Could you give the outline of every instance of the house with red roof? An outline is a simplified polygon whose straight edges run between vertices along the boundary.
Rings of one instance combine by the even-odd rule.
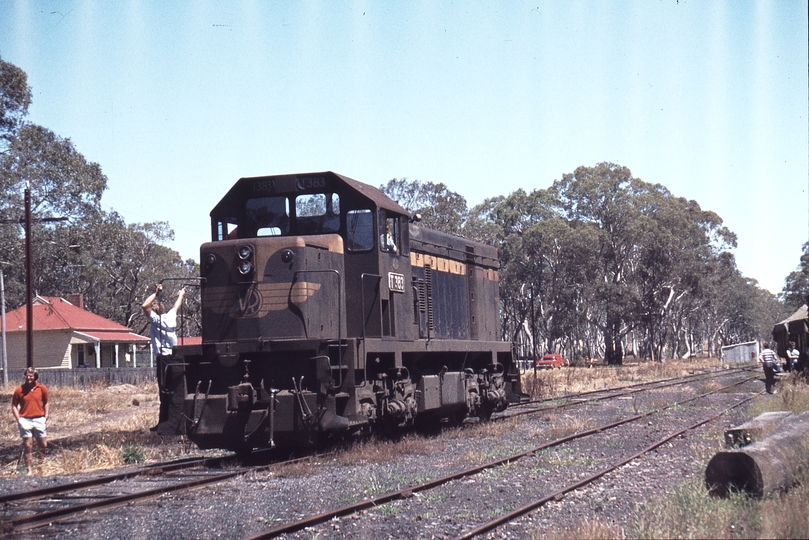
[[[57,297],[36,296],[33,301],[33,362],[36,369],[67,369],[81,367],[145,367],[152,364],[148,338],[132,332],[129,328],[83,309],[82,295],[71,295],[70,301]],[[25,305],[6,314],[6,327],[9,369],[26,368],[27,318]],[[137,353],[137,348],[145,351],[143,356]]]

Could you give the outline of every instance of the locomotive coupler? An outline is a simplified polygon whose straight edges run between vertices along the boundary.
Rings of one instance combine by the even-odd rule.
[[[506,409],[508,404],[506,397],[505,392],[502,388],[494,389],[490,388],[490,389],[486,391],[486,398],[488,403],[492,406],[495,411],[500,412]]]
[[[245,360],[245,372],[241,383],[237,385],[228,387],[227,402],[227,411],[251,410],[253,405],[257,400],[256,391],[249,381],[249,360]]]
[[[228,411],[250,410],[256,401],[256,392],[251,383],[247,381],[248,375],[245,374],[243,382],[235,386],[228,387],[227,408]]]
[[[487,403],[494,411],[500,412],[506,409],[508,405],[505,389],[505,383],[501,374],[494,374],[487,380],[488,384],[485,389],[484,395]]]

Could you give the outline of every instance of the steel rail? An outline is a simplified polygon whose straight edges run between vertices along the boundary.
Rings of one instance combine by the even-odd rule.
[[[62,484],[38,489],[7,494],[0,496],[0,503],[6,503],[28,501],[46,496],[75,491],[86,488],[102,485],[116,481],[140,476],[185,469],[202,465],[209,461],[212,465],[218,460],[227,458],[186,458],[179,460],[142,467],[133,470],[66,484]]]
[[[474,467],[417,485],[411,486],[404,489],[390,492],[379,496],[314,515],[302,520],[281,525],[260,533],[243,538],[242,540],[258,540],[277,537],[282,534],[295,532],[308,527],[320,524],[335,518],[356,513],[363,510],[397,500],[409,498],[415,493],[438,487],[451,481],[456,480],[479,473],[485,470],[511,463],[520,459],[534,454],[539,451],[594,434],[600,433],[618,426],[636,421],[661,412],[673,407],[678,406],[745,383],[757,377],[751,377],[727,386],[720,388],[641,414],[637,415],[615,422],[553,440],[531,449],[505,458],[494,460],[478,466]]]
[[[691,430],[695,429],[720,417],[732,410],[754,399],[764,392],[760,392],[755,395],[747,398],[732,406],[718,413],[669,435],[633,455],[603,469],[593,475],[546,496],[520,508],[481,525],[459,536],[456,540],[466,540],[492,530],[553,500],[561,500],[565,494],[587,485],[607,474],[621,467],[661,446],[667,442]]]
[[[253,468],[247,468],[170,485],[111,497],[101,500],[69,506],[0,522],[0,534],[4,534],[31,529],[53,523],[55,519],[94,509],[118,507],[134,501],[152,498],[160,495],[220,482],[250,473],[268,470],[285,465],[297,463],[310,459],[314,456],[303,457]]]
[[[525,415],[533,414],[562,409],[579,405],[584,405],[619,397],[626,396],[646,391],[667,388],[690,382],[695,382],[689,377],[677,379],[667,379],[665,383],[657,386],[650,386],[639,388],[629,386],[627,392],[620,392],[599,397],[588,399],[584,401],[571,401],[548,407],[516,411],[511,413],[507,412],[497,417],[498,420],[507,419]],[[738,372],[729,373],[724,372],[717,374],[713,374],[709,377],[699,380],[704,380],[716,378],[726,375],[732,375]],[[548,401],[554,401],[560,399],[571,399],[569,395],[562,398],[551,399]],[[608,392],[611,390],[602,390],[600,391],[594,391],[591,393]]]
[[[520,408],[532,405],[568,399],[575,399],[595,394],[610,392],[619,392],[623,390],[648,387],[662,383],[667,383],[673,381],[678,381],[685,382],[702,377],[709,379],[740,372],[757,370],[758,366],[745,366],[747,367],[732,368],[725,370],[715,370],[689,375],[682,377],[673,377],[652,381],[632,384],[609,388],[599,389],[554,397],[532,400],[525,403],[510,405],[509,409]],[[619,396],[624,394],[618,393]]]

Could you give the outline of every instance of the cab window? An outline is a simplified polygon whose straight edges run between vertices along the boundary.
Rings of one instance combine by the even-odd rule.
[[[399,227],[399,220],[394,216],[388,215],[384,211],[380,211],[380,250],[384,252],[395,253],[399,253],[399,246],[401,245]]]
[[[370,209],[359,209],[346,212],[346,246],[349,251],[366,251],[370,250],[374,247],[373,214]]]
[[[240,237],[265,236],[279,236],[288,234],[290,226],[289,211],[289,200],[285,197],[265,197],[248,199],[245,209],[246,219],[246,226],[249,231],[248,235],[240,235]]]
[[[321,234],[338,232],[340,225],[340,204],[339,195],[335,193],[331,194],[319,193],[315,194],[306,194],[297,196],[295,200],[296,218],[296,227],[299,234]]]

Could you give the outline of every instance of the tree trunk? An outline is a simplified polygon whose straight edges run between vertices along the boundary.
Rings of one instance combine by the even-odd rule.
[[[809,411],[796,415],[789,415],[768,435],[739,450],[719,452],[711,460],[706,469],[705,478],[706,486],[711,494],[724,497],[734,490],[743,490],[755,497],[762,498],[774,492],[788,489],[798,481],[801,471],[809,468],[809,453],[805,452],[809,445]]]
[[[621,337],[619,332],[620,328],[620,322],[607,323],[607,329],[604,333],[605,345],[605,360],[608,365],[622,365],[623,355],[623,350],[621,342]]]

